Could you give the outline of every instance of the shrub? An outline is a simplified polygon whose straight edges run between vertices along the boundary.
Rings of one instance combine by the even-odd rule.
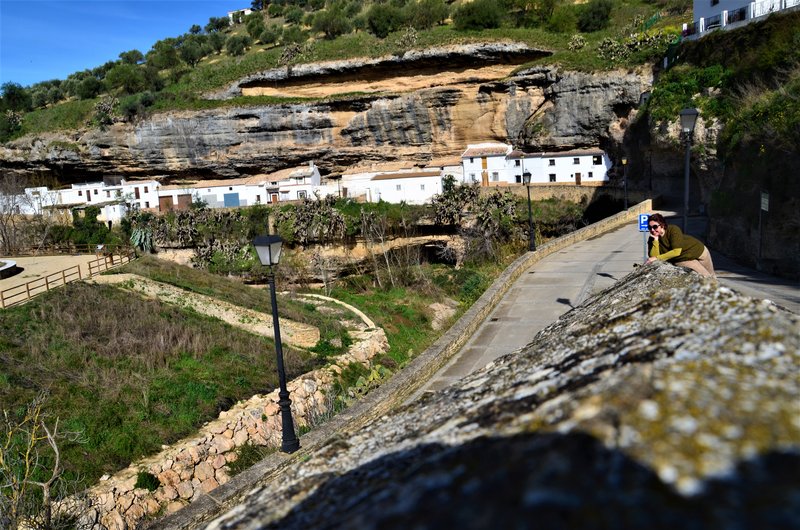
[[[315,15],[312,26],[315,31],[323,32],[328,39],[334,39],[339,36],[350,32],[352,28],[350,21],[341,9],[331,9],[322,11]]]
[[[281,35],[281,29],[276,25],[272,25],[263,31],[259,37],[260,42],[265,45],[273,44],[278,41]]]
[[[145,489],[152,492],[156,490],[160,486],[160,482],[158,478],[154,475],[148,472],[144,471],[139,471],[137,474],[137,479],[134,488],[140,488]]]
[[[307,33],[300,28],[300,27],[296,25],[292,25],[284,29],[281,40],[282,44],[301,43],[306,41],[308,37]]]
[[[547,23],[547,30],[556,33],[568,33],[572,32],[576,29],[578,18],[575,9],[571,6],[560,6],[554,10],[554,11]]]
[[[387,37],[389,33],[397,30],[403,25],[404,21],[402,12],[399,8],[386,4],[373,4],[368,11],[366,16],[368,30],[377,37],[382,39]]]
[[[464,4],[455,12],[453,19],[455,28],[459,30],[476,30],[494,28],[500,27],[503,11],[496,1],[492,0],[476,0],[470,3]]]
[[[584,6],[579,15],[577,24],[580,31],[585,33],[598,31],[607,27],[610,23],[610,17],[613,6],[613,0],[592,0]]]
[[[300,7],[295,6],[291,6],[284,12],[284,16],[286,21],[291,24],[298,24],[302,21],[304,13]]]
[[[427,29],[444,22],[449,15],[449,9],[444,0],[420,0],[410,2],[405,8],[405,18],[410,25],[416,29]]]
[[[283,5],[273,3],[269,5],[268,12],[269,16],[274,18],[275,17],[280,17],[283,13]]]

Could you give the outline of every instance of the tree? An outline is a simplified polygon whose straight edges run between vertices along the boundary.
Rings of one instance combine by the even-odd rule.
[[[256,13],[247,17],[246,26],[247,31],[251,38],[255,39],[259,37],[263,32],[265,28],[263,18],[260,13]]]
[[[476,30],[494,28],[500,27],[503,13],[502,8],[493,0],[477,0],[462,5],[455,13],[453,19],[455,28],[459,30]]]
[[[54,516],[52,503],[67,495],[69,488],[62,476],[63,471],[58,441],[62,438],[74,443],[80,441],[80,436],[75,433],[59,433],[59,418],[48,424],[44,406],[46,394],[41,392],[24,410],[17,418],[8,410],[3,409],[0,430],[0,527],[9,529],[26,528],[40,528],[50,530],[75,526],[68,519],[80,515],[62,510]],[[38,488],[38,493],[32,488]]]
[[[103,83],[94,76],[89,76],[81,81],[78,86],[76,91],[79,98],[83,100],[87,99],[91,99],[97,96],[103,90]]]
[[[189,33],[193,35],[197,35],[201,33],[202,29],[199,25],[195,24],[190,27],[189,32]]]
[[[582,32],[586,33],[591,32],[598,31],[607,27],[610,23],[610,16],[613,6],[613,0],[592,0],[582,8],[578,17],[578,29]]]
[[[269,3],[267,0],[252,0],[251,5],[251,9],[258,11],[261,11],[266,9]]]
[[[449,16],[449,9],[444,0],[418,0],[420,1],[411,2],[405,7],[406,12],[405,17],[409,24],[416,29],[428,29],[438,24],[442,24]]]
[[[304,13],[302,9],[296,6],[290,6],[284,13],[285,21],[291,24],[298,24],[302,21]]]
[[[230,21],[228,17],[210,17],[208,23],[205,27],[205,32],[209,33],[226,30],[230,25]]]
[[[180,49],[180,56],[190,67],[195,67],[204,56],[205,54],[203,49],[196,41],[192,40],[185,43]]]
[[[144,73],[143,69],[137,66],[123,63],[116,66],[107,73],[105,79],[106,85],[110,91],[116,89],[124,93],[131,94],[144,90],[146,85]]]
[[[404,19],[402,11],[398,8],[388,4],[373,4],[367,12],[367,24],[369,31],[377,37],[382,39],[387,37],[389,33],[397,30],[403,25]]]
[[[208,35],[208,43],[211,49],[216,53],[220,53],[225,46],[226,41],[227,37],[221,33],[217,32],[213,32]]]
[[[177,41],[174,39],[164,39],[155,43],[152,48],[147,54],[147,63],[159,69],[169,69],[174,68],[180,65],[180,60],[177,49]]]
[[[0,88],[0,93],[2,93],[2,105],[3,109],[8,109],[16,111],[30,111],[32,108],[32,97],[30,92],[17,83],[11,82],[5,82]]]
[[[348,33],[352,30],[352,25],[341,8],[332,8],[320,12],[315,15],[312,28],[316,31],[324,33],[326,38],[330,39],[334,39],[339,36]]]
[[[243,55],[247,47],[251,45],[252,40],[248,37],[243,35],[233,35],[227,39],[226,45],[226,49],[229,55],[234,56],[239,56]]]
[[[141,63],[144,59],[144,55],[138,49],[134,49],[129,51],[123,52],[119,54],[119,57],[122,62],[126,64],[136,65]]]
[[[281,37],[281,32],[279,26],[274,24],[269,27],[265,29],[259,37],[260,42],[265,45],[274,44]]]

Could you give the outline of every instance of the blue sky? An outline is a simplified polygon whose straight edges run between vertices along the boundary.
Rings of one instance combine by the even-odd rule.
[[[11,81],[27,86],[37,82],[53,79],[64,79],[73,72],[90,69],[119,58],[119,53],[135,49],[145,54],[156,41],[186,33],[194,23],[204,28],[210,17],[226,17],[228,11],[250,7],[251,0],[0,0],[0,84]]]

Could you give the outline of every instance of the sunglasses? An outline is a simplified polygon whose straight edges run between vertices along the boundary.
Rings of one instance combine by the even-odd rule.
[[[653,231],[661,227],[657,224],[655,225],[649,225],[648,229],[651,231]]]

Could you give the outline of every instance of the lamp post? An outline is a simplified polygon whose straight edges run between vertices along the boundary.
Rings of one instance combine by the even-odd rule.
[[[533,223],[531,203],[530,194],[530,190],[531,172],[523,172],[523,181],[527,189],[528,211],[529,237],[529,251],[536,251],[535,238],[534,227]]]
[[[681,130],[685,146],[684,188],[683,223],[683,231],[687,232],[688,222],[689,196],[690,161],[691,153],[691,146],[693,139],[693,134],[697,118],[700,112],[695,108],[687,108],[680,111],[680,118]]]
[[[281,452],[292,453],[298,450],[300,445],[294,429],[294,424],[291,412],[291,401],[287,390],[279,323],[273,266],[278,264],[281,252],[282,240],[278,235],[265,235],[256,237],[252,242],[257,252],[261,264],[269,267],[267,278],[268,284],[270,288],[274,335],[279,381],[279,404],[282,420],[282,439]]]
[[[627,179],[627,165],[628,161],[627,157],[623,157],[621,161],[623,166],[623,174],[624,196],[624,210],[628,210],[628,202]]]

